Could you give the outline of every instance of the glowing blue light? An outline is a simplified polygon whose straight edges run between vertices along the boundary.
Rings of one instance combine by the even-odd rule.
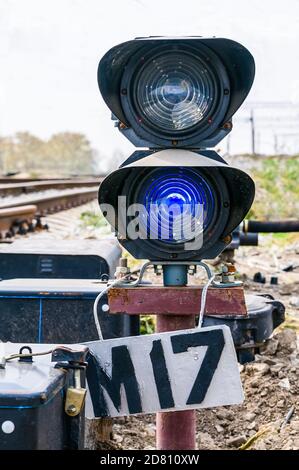
[[[187,168],[170,168],[164,169],[160,168],[152,172],[148,180],[148,184],[144,183],[139,200],[146,207],[146,218],[144,218],[144,228],[146,228],[148,238],[160,239],[172,243],[182,243],[192,239],[202,233],[209,224],[213,215],[215,203],[212,191],[207,181],[195,170]]]

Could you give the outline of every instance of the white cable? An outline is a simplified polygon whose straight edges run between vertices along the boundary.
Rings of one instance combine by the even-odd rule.
[[[207,292],[209,287],[213,281],[215,277],[215,275],[214,275],[210,278],[209,278],[207,282],[204,286],[202,290],[201,299],[201,306],[199,315],[199,319],[197,328],[202,328],[203,318],[205,311],[206,302]]]
[[[94,302],[93,309],[94,320],[98,335],[99,339],[102,340],[103,340],[103,336],[99,320],[98,315],[97,308],[98,310],[98,304],[100,300],[109,290],[112,287],[121,282],[120,281],[119,279],[109,284],[111,285],[107,285],[107,287],[99,293]]]
[[[98,335],[99,339],[104,340],[97,312],[98,304],[100,300],[109,290],[111,288],[117,285],[136,287],[141,283],[144,274],[147,268],[153,264],[151,262],[147,262],[141,267],[140,272],[138,279],[134,281],[130,281],[126,278],[132,274],[130,273],[122,278],[116,280],[107,286],[104,290],[99,293],[94,302],[93,309],[94,320]],[[203,288],[201,298],[201,307],[199,315],[198,328],[202,327],[203,318],[205,310],[207,292],[210,285],[213,281],[215,277],[215,274],[209,278],[207,282]]]
[[[94,320],[99,339],[102,340],[104,339],[103,336],[98,316],[98,305],[100,300],[109,290],[111,288],[117,285],[121,285],[126,286],[135,287],[140,284],[144,273],[148,267],[152,265],[152,263],[148,262],[141,267],[140,272],[138,279],[134,281],[130,281],[126,278],[132,274],[130,273],[122,278],[116,280],[107,286],[104,290],[99,293],[94,302],[93,308],[93,312]]]

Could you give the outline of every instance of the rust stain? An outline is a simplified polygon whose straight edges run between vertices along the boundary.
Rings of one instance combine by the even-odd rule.
[[[167,288],[160,286],[148,286],[150,287],[126,288],[112,288],[108,294],[108,298],[110,309],[110,313],[149,314],[155,311],[157,315],[163,314],[168,315],[190,315],[199,313],[202,289],[203,288],[195,286],[189,287],[175,287]],[[206,314],[235,315],[247,315],[243,288],[239,287],[229,288],[213,288],[211,287],[208,292],[207,299]]]
[[[115,302],[119,303],[120,300],[122,305],[124,305],[129,304],[129,289],[123,288],[111,288],[108,292],[108,296],[109,306],[111,301],[111,303],[113,307],[113,302]]]

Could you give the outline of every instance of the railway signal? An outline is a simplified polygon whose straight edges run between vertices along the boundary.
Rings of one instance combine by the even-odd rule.
[[[88,417],[119,416],[131,414],[157,412],[157,449],[195,449],[195,409],[241,403],[243,395],[235,349],[237,340],[241,351],[249,347],[249,355],[254,355],[256,344],[265,340],[283,317],[284,308],[276,302],[259,298],[258,308],[251,312],[240,282],[234,281],[234,266],[226,266],[222,269],[220,282],[216,282],[208,266],[201,259],[214,257],[230,244],[233,230],[238,227],[251,205],[254,195],[254,183],[246,173],[229,166],[212,148],[231,131],[233,116],[245,98],[252,84],[254,73],[254,61],[249,52],[240,44],[226,39],[180,38],[140,38],[115,47],[104,56],[99,65],[99,87],[119,129],[138,149],[122,166],[104,180],[99,191],[99,202],[107,219],[115,229],[120,242],[134,256],[151,260],[142,266],[138,279],[132,282],[128,267],[122,262],[113,283],[101,284],[93,306],[95,325],[100,341],[88,341],[82,351],[56,347],[51,358],[47,348],[37,362],[41,369],[52,361],[65,369],[68,362],[72,362],[73,380],[67,382],[65,413],[70,418],[78,417],[83,409],[86,390],[81,386],[80,370],[87,365],[89,397],[86,404]],[[157,332],[153,335],[103,339],[98,313],[99,302],[108,291],[108,304],[101,304],[103,313],[137,315],[147,312],[157,314]],[[5,355],[0,361],[0,366],[5,369],[6,363],[19,358],[18,369],[23,370],[30,357],[41,356],[35,349],[23,354],[24,344],[19,354]],[[140,285],[147,266],[155,266],[156,273],[163,273],[164,286]],[[193,275],[199,265],[205,268],[209,279],[204,287],[188,285],[188,273]],[[7,419],[2,432],[9,434],[14,433],[14,423]],[[6,382],[14,368],[8,365],[2,379]],[[6,408],[13,406],[9,401],[4,389]],[[39,328],[43,314],[39,301]],[[210,323],[202,327],[205,313]],[[239,335],[238,322],[243,322],[243,329]],[[257,297],[251,296],[251,302],[256,305]],[[25,412],[22,423],[29,421]],[[198,314],[199,320],[195,328],[195,318]],[[62,392],[58,399],[62,405]]]
[[[224,336],[224,327],[216,326],[212,337],[207,327],[192,330],[198,339],[195,343],[189,329],[195,326],[195,311],[187,313],[188,307],[184,306],[182,289],[170,290],[175,286],[183,288],[189,283],[187,273],[194,273],[198,264],[208,269],[200,260],[217,257],[232,241],[232,233],[241,222],[251,206],[254,196],[254,183],[246,173],[227,164],[213,149],[232,130],[232,118],[248,94],[254,78],[254,60],[248,50],[238,43],[227,39],[191,37],[179,38],[150,37],[136,39],[116,46],[107,52],[99,63],[98,85],[118,129],[137,149],[120,167],[105,178],[99,189],[99,201],[103,214],[114,229],[120,242],[135,258],[149,259],[159,273],[163,272],[164,287],[153,287],[149,308],[154,314],[162,304],[162,314],[157,315],[157,333],[149,340],[132,338],[121,344],[88,344],[97,358],[98,370],[91,375],[97,376],[100,384],[95,400],[96,405],[105,388],[114,404],[108,414],[123,414],[119,396],[121,383],[125,388],[129,412],[141,412],[173,410],[157,414],[157,448],[162,449],[195,449],[195,413],[190,408],[205,406],[199,392],[208,378],[207,397],[214,396],[214,404],[227,404],[217,389],[215,373],[208,369],[200,370],[191,390],[186,391],[186,380],[179,380],[176,370],[185,370],[194,378],[194,359],[190,351],[205,344],[215,355],[221,341],[227,346],[231,339],[230,329]],[[224,348],[218,358],[212,357],[215,371],[222,368],[225,360],[230,364],[231,375],[225,391],[236,404],[242,399],[242,393],[233,394],[231,387],[238,375],[236,356]],[[180,352],[185,351],[183,365],[168,345],[173,341],[171,330],[180,330]],[[145,293],[139,288],[134,299],[141,312]],[[138,373],[138,357],[149,357],[152,361]],[[123,350],[121,356],[126,362],[125,370],[121,369],[116,356],[117,345]],[[206,290],[202,291],[199,327],[205,307]],[[153,370],[155,380],[145,380],[144,373],[146,369]],[[105,357],[113,359],[109,363],[107,375],[101,364]],[[128,287],[126,294],[129,305],[133,297]],[[167,397],[159,392],[159,383],[168,393]],[[238,283],[229,282],[225,287],[234,288]],[[192,296],[192,288],[187,285],[188,297]],[[174,400],[174,396],[184,396],[183,401]],[[141,384],[148,383],[149,395]],[[156,370],[153,355],[160,365]],[[155,405],[150,398],[158,395]],[[113,303],[115,292],[110,298],[109,305]],[[138,397],[137,390],[142,390],[142,397]],[[210,277],[205,289],[213,282]],[[217,316],[217,301],[213,306]],[[158,347],[160,360],[155,356]],[[204,337],[211,338],[206,345]],[[170,304],[174,310],[168,311]]]
[[[135,258],[172,261],[198,260],[215,257],[230,243],[232,232],[244,218],[252,203],[254,195],[254,183],[246,173],[231,167],[211,148],[218,144],[232,130],[232,118],[250,90],[254,76],[254,61],[247,49],[235,42],[227,39],[179,38],[175,39],[159,38],[141,38],[116,46],[106,53],[100,62],[98,70],[99,88],[120,132],[139,148],[147,146],[148,150],[138,150],[102,182],[99,192],[99,202],[108,221],[115,229],[120,242]]]
[[[100,365],[104,357],[112,357],[107,377],[101,368],[94,374],[99,378],[100,386],[98,396],[103,396],[102,388],[106,387],[116,409],[109,414],[122,413],[118,398],[121,382],[127,391],[127,403],[132,405],[132,393],[137,407],[135,412],[158,411],[162,409],[185,410],[180,413],[157,413],[157,447],[165,449],[195,448],[195,413],[189,409],[202,406],[204,401],[197,396],[209,375],[209,384],[205,393],[218,398],[212,403],[220,405],[222,398],[217,395],[215,373],[200,370],[188,397],[185,390],[186,380],[180,382],[175,373],[180,362],[169,350],[169,342],[173,342],[171,330],[180,330],[181,346],[180,351],[192,351],[193,347],[205,344],[204,337],[210,335],[208,328],[193,330],[199,338],[195,346],[189,329],[195,325],[195,311],[188,315],[182,299],[183,290],[168,290],[168,287],[188,285],[187,273],[193,273],[203,259],[216,257],[232,242],[232,233],[241,222],[251,206],[254,196],[254,183],[248,175],[240,170],[229,166],[213,149],[232,129],[232,118],[248,94],[254,78],[254,60],[248,50],[238,43],[227,39],[190,37],[184,38],[149,37],[136,39],[119,45],[107,52],[99,63],[98,74],[99,88],[120,132],[138,148],[120,167],[105,178],[99,190],[99,201],[103,214],[114,229],[121,244],[136,258],[150,260],[158,272],[163,272],[164,287],[152,289],[149,309],[157,314],[162,303],[162,315],[157,316],[157,332],[149,341],[129,339],[121,353],[127,362],[126,372],[118,373],[115,363],[116,344],[89,345]],[[150,356],[156,387],[152,387],[148,398],[145,389],[139,401],[136,391],[141,388],[145,378],[134,374],[138,364],[137,358]],[[219,325],[208,345],[214,354],[222,341],[227,345],[230,340],[224,337],[224,329]],[[232,373],[229,383],[234,383],[237,369],[236,356],[227,354],[224,349],[218,358],[227,359]],[[184,368],[194,377],[192,354],[184,356]],[[145,293],[140,289],[134,299],[142,314]],[[158,347],[160,352],[158,374],[152,357]],[[200,321],[205,308],[206,291],[202,291]],[[159,403],[152,405],[150,397],[158,393]],[[173,397],[182,395],[188,401],[178,403]],[[133,298],[129,287],[126,292],[128,305]],[[159,392],[161,382],[164,390],[168,390],[168,398]],[[135,382],[135,393],[125,387]],[[231,398],[236,403],[243,398],[240,394]],[[192,288],[187,287],[187,297],[192,296]],[[112,305],[115,294],[111,294],[109,304]],[[221,367],[214,357],[215,369]],[[232,393],[228,383],[227,394]],[[167,311],[170,304],[174,310]],[[206,289],[213,280],[209,279]],[[232,282],[228,287],[237,286]]]

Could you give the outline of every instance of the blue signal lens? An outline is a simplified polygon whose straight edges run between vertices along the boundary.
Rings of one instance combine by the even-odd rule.
[[[214,192],[206,179],[195,170],[187,168],[168,168],[163,169],[159,168],[151,173],[143,182],[139,198],[139,202],[144,206],[146,210],[142,217],[143,229],[147,234],[147,238],[160,240],[175,244],[182,243],[192,240],[200,235],[209,225],[213,217],[215,209],[215,199]]]

